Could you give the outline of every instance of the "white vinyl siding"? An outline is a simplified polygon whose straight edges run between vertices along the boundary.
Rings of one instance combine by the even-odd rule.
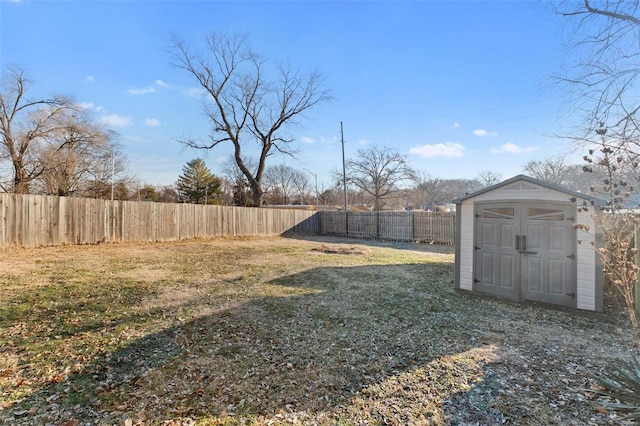
[[[459,214],[461,215],[460,228],[465,231],[460,233],[460,261],[459,265],[460,269],[459,273],[460,279],[459,285],[461,289],[473,291],[473,275],[474,235],[474,224],[475,220],[474,205],[472,201],[462,203]]]
[[[577,239],[580,243],[577,244],[577,302],[577,309],[596,310],[596,300],[595,298],[596,284],[595,268],[597,255],[595,246],[592,244],[595,240],[595,224],[590,212],[579,212],[577,216],[577,223],[584,224],[589,227],[589,231],[577,230]]]

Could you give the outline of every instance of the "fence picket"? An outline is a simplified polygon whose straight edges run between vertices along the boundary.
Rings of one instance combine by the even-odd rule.
[[[445,244],[452,245],[455,241],[455,213],[413,212],[348,212],[348,220],[345,220],[345,211],[320,211],[319,216],[319,234],[351,237],[356,238],[420,242],[436,244]]]
[[[307,210],[254,208],[126,201],[115,201],[74,197],[65,197],[0,193],[0,246],[21,246],[28,247],[69,244],[93,244],[101,242],[140,241],[167,241],[198,237],[278,235],[288,232],[304,232],[317,234],[319,230],[317,212]]]
[[[27,247],[69,244],[92,244],[102,242],[137,241],[168,241],[198,237],[278,235],[289,232],[353,237],[358,238],[450,244],[454,243],[455,215],[451,213],[407,212],[355,212],[268,208],[256,208],[105,200],[84,198],[0,193],[0,246],[23,246]]]

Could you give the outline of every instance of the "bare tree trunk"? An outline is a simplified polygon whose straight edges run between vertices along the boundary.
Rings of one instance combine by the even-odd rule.
[[[26,172],[23,163],[20,159],[15,159],[13,164],[14,170],[14,177],[13,192],[19,194],[29,194],[30,192]]]

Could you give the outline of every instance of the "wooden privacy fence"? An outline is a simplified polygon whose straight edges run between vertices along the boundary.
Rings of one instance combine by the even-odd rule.
[[[289,232],[311,234],[318,233],[318,220],[315,211],[286,209],[251,208],[241,207],[125,201],[116,201],[82,198],[0,193],[0,246],[23,246],[28,247],[69,244],[91,244],[101,242],[142,241],[167,241],[198,237],[280,235]]]
[[[404,212],[350,212],[346,215],[344,211],[320,211],[319,216],[319,233],[326,235],[346,236],[357,238],[404,241],[410,241],[441,244],[454,244],[455,238],[455,213],[439,213],[412,211]]]
[[[145,241],[167,241],[201,237],[240,236],[269,236],[289,233],[345,236],[357,238],[450,244],[454,244],[455,215],[450,213],[408,212],[358,212],[318,211],[295,209],[279,209],[124,201],[115,201],[84,198],[0,193],[0,246],[20,246],[29,247],[70,244],[92,244],[102,242]]]

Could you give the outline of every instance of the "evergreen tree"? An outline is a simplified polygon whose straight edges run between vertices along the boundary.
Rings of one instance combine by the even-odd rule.
[[[187,163],[183,168],[183,174],[179,176],[176,185],[179,194],[182,200],[189,203],[202,204],[217,204],[221,191],[221,180],[210,171],[202,159],[198,158]]]

